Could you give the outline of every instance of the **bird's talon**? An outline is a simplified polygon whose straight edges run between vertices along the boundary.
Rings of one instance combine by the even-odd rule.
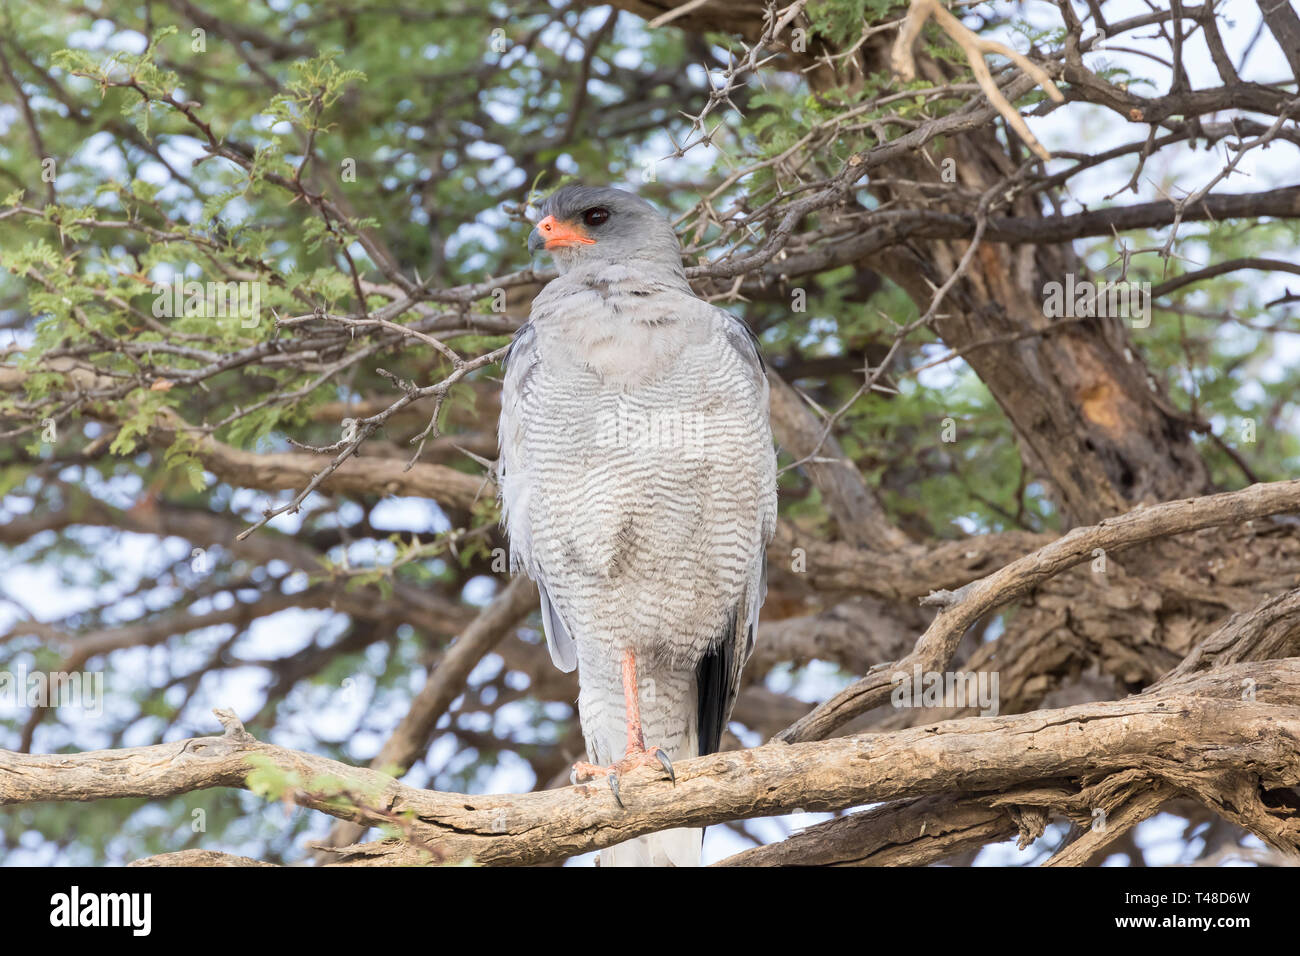
[[[608,782],[613,795],[620,808],[626,808],[621,796],[620,780],[622,775],[641,766],[656,766],[665,771],[674,785],[676,781],[675,772],[668,754],[661,748],[646,749],[630,749],[622,759],[610,766],[603,767],[580,761],[574,764],[570,773],[570,782],[574,785],[605,776]]]
[[[667,755],[664,750],[660,748],[656,748],[654,755],[658,760],[660,764],[668,774],[673,785],[675,785],[675,771]]]

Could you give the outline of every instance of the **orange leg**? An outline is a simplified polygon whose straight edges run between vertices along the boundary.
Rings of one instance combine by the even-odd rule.
[[[617,802],[623,806],[619,790],[619,780],[623,774],[637,767],[645,765],[662,767],[675,784],[675,775],[667,754],[659,747],[647,749],[644,742],[640,710],[635,653],[629,648],[623,654],[621,673],[626,713],[627,745],[624,757],[609,767],[601,767],[585,762],[579,762],[574,765],[571,778],[574,783],[605,775]]]
[[[623,655],[621,674],[626,710],[627,740],[627,753],[645,750],[641,721],[635,656],[630,648]]]

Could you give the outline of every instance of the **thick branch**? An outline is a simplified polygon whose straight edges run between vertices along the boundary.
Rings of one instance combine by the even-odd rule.
[[[1108,551],[1175,534],[1300,510],[1300,480],[1253,485],[1240,491],[1170,502],[1134,510],[1091,527],[1077,527],[1060,539],[951,594],[935,595],[931,602],[943,607],[909,656],[899,661],[879,665],[778,736],[788,742],[822,739],[851,718],[886,702],[894,685],[893,675],[898,672],[911,673],[915,665],[923,671],[940,671],[946,667],[967,629],[988,613],[1031,591],[1035,586],[1066,569],[1094,558],[1097,551]]]
[[[292,794],[297,803],[362,823],[408,819],[410,835],[448,860],[473,859],[486,865],[546,863],[668,827],[691,826],[805,810],[835,811],[866,803],[941,793],[1003,789],[1039,780],[1139,769],[1212,802],[1222,773],[1253,783],[1233,791],[1233,801],[1249,800],[1251,807],[1236,814],[1271,844],[1293,852],[1300,847],[1300,821],[1268,805],[1260,791],[1300,785],[1300,659],[1228,666],[1182,685],[1178,695],[1153,695],[1022,715],[957,720],[890,734],[865,734],[806,744],[775,744],[679,762],[675,786],[643,768],[624,780],[622,810],[606,787],[589,785],[511,796],[472,796],[415,790],[379,773],[256,741],[226,712],[226,735],[115,751],[37,756],[0,751],[0,804],[138,797],[164,797],[217,786],[245,787],[250,756],[258,755],[306,782]],[[353,862],[412,861],[411,846],[398,842],[358,848]],[[1256,700],[1239,700],[1242,680],[1254,680]],[[338,799],[340,790],[362,797],[351,806]]]

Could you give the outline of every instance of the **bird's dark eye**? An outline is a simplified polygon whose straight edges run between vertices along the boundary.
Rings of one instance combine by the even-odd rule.
[[[592,227],[599,226],[609,219],[610,215],[610,211],[606,208],[602,207],[595,207],[585,211],[582,217],[585,224]]]

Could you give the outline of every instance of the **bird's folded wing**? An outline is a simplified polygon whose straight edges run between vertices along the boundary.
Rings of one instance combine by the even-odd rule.
[[[712,753],[718,749],[723,731],[739,692],[741,670],[755,646],[760,609],[767,595],[767,563],[765,550],[761,547],[754,556],[746,592],[730,613],[717,640],[697,668],[697,713],[700,755]],[[748,325],[721,309],[717,309],[726,348],[734,350],[749,368],[755,390],[755,399],[766,413],[769,392],[765,365],[757,339]],[[760,451],[760,461],[737,463],[740,467],[758,467],[767,470],[763,483],[771,492],[762,503],[758,514],[760,539],[764,547],[774,534],[776,518],[775,455],[769,448]]]
[[[574,641],[558,612],[551,601],[545,583],[538,581],[541,617],[547,645],[554,664],[561,671],[567,673],[572,672],[577,666],[577,649]]]
[[[543,574],[532,559],[532,541],[528,515],[528,487],[522,455],[529,397],[530,377],[537,359],[534,328],[526,323],[516,334],[503,363],[505,371],[499,432],[498,486],[510,542],[511,572],[524,572],[538,584],[542,625],[552,660],[561,671],[570,672],[577,667],[577,649],[572,637],[550,597]]]

